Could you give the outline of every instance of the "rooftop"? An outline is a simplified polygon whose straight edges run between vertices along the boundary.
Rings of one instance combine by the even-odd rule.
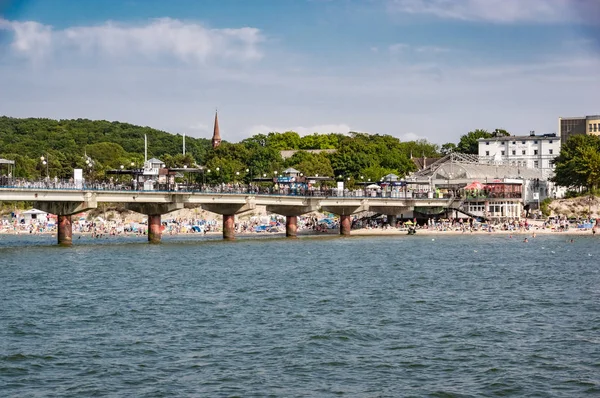
[[[477,140],[478,142],[491,141],[521,141],[544,140],[559,140],[560,138],[555,134],[546,134],[542,135],[538,135],[516,136],[506,136],[486,138],[481,138]]]

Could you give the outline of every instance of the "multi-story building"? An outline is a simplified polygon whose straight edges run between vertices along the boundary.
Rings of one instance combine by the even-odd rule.
[[[587,134],[600,135],[600,115],[595,115],[591,116],[558,118],[558,132],[563,145],[571,136]]]
[[[539,170],[539,178],[543,179],[547,179],[552,176],[554,168],[552,161],[560,153],[561,143],[561,139],[554,134],[535,135],[532,131],[529,136],[501,136],[478,140],[478,148],[479,162],[489,164],[500,164],[525,168],[535,170]]]

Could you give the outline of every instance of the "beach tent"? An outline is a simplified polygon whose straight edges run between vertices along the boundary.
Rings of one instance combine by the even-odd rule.
[[[366,186],[366,189],[376,189],[380,188],[379,185],[375,184],[371,184],[371,185]]]
[[[47,221],[48,212],[47,214],[46,212],[36,209],[33,208],[31,209],[23,212],[22,214],[24,219],[26,223],[29,223],[35,220],[37,222],[43,222]]]

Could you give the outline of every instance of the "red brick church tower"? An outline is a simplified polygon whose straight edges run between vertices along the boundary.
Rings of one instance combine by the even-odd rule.
[[[212,144],[213,149],[217,148],[220,144],[221,142],[221,138],[219,129],[218,118],[218,112],[215,112],[214,129],[213,131]]]

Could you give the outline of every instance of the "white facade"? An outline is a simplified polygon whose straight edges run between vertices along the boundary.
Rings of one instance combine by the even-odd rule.
[[[560,138],[554,135],[537,136],[532,135],[530,136],[518,136],[496,137],[478,140],[478,150],[479,160],[481,163],[496,164],[502,164],[521,167],[531,169],[539,170],[540,174],[539,178],[545,180],[553,175],[554,166],[551,161],[560,154],[561,142]]]

